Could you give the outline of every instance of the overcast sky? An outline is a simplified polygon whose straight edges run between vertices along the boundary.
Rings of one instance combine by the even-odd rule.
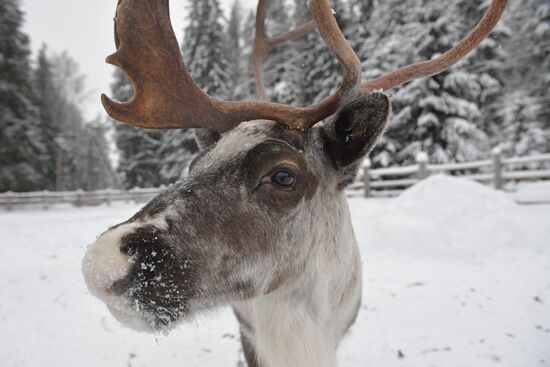
[[[101,92],[109,92],[109,88],[112,78],[113,67],[104,62],[105,57],[115,51],[113,36],[113,18],[117,0],[22,0],[23,9],[26,16],[25,29],[31,39],[34,55],[42,43],[46,43],[52,51],[59,52],[66,50],[80,65],[81,71],[85,74],[90,97],[84,109],[87,118],[94,118],[99,112],[103,113],[99,97]],[[185,6],[188,0],[170,0],[172,21],[177,36],[181,43]],[[257,0],[240,0],[241,5],[248,9],[256,7]],[[233,0],[219,0],[226,13]]]

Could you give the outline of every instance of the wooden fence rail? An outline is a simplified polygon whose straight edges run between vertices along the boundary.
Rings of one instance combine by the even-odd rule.
[[[496,189],[503,189],[508,181],[535,180],[550,179],[550,169],[533,169],[533,165],[540,165],[550,161],[550,154],[545,154],[527,157],[503,158],[500,151],[494,149],[492,159],[461,163],[443,164],[429,164],[427,154],[423,153],[418,154],[415,165],[374,169],[365,166],[362,177],[349,187],[349,195],[363,191],[365,197],[392,196],[432,174],[459,172],[461,176],[484,183],[492,183]],[[80,190],[68,192],[51,192],[47,191],[22,193],[0,193],[0,207],[10,211],[17,207],[30,206],[37,206],[47,209],[54,204],[71,204],[78,207],[83,206],[105,204],[109,205],[115,201],[136,202],[134,203],[146,202],[163,191],[166,187],[144,189],[136,188],[129,190],[105,190],[88,192]]]
[[[160,193],[166,187],[152,188],[145,189],[137,188],[129,190],[105,190],[88,192],[80,190],[68,192],[55,192],[45,191],[39,192],[17,193],[8,192],[0,194],[0,208],[3,207],[9,211],[13,210],[15,207],[26,206],[40,206],[44,209],[48,209],[53,204],[71,204],[77,207],[104,204],[110,205],[114,201],[137,202],[145,202],[149,200]]]
[[[533,180],[545,180],[550,179],[550,169],[539,168],[535,169],[524,169],[534,165],[539,165],[550,162],[550,154],[545,154],[523,157],[504,158],[500,149],[494,149],[491,159],[467,162],[444,164],[429,164],[427,154],[423,152],[419,153],[416,158],[416,164],[403,167],[393,167],[377,169],[370,169],[368,163],[364,168],[362,185],[354,185],[355,189],[364,188],[364,197],[379,196],[391,196],[427,177],[431,174],[446,173],[459,173],[460,176],[484,183],[492,183],[495,188],[501,190],[505,188],[506,183],[510,181]]]

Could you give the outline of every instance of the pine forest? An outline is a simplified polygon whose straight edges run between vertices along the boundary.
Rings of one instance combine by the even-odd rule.
[[[0,0],[0,191],[23,191],[155,187],[182,179],[198,150],[192,130],[153,130],[137,129],[101,116],[93,121],[86,121],[79,107],[85,88],[83,76],[78,66],[68,53],[55,53],[45,44],[34,58],[31,54],[28,36],[21,30],[25,19],[19,0]],[[387,131],[369,157],[375,168],[413,163],[417,152],[426,152],[433,163],[460,162],[486,158],[497,145],[507,155],[524,155],[550,152],[550,5],[547,0],[512,1],[504,18],[494,33],[465,59],[444,73],[411,82],[391,91],[393,114]],[[361,60],[365,77],[375,77],[404,65],[434,58],[453,46],[476,24],[489,2],[484,0],[331,0],[335,18]],[[255,13],[235,0],[227,15],[222,9],[219,0],[188,1],[171,4],[185,7],[187,16],[182,34],[181,53],[190,73],[198,85],[210,95],[227,100],[258,99],[252,65]],[[268,56],[263,68],[270,101],[300,106],[317,103],[338,89],[342,68],[326,47],[317,31],[311,31],[303,37],[276,47]],[[276,35],[308,21],[310,17],[305,0],[272,1],[267,18],[268,34]],[[117,100],[126,101],[132,94],[132,87],[124,74],[118,69],[113,76],[111,95]]]

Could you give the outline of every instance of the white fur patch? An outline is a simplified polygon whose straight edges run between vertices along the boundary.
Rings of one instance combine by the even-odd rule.
[[[232,155],[248,151],[248,150],[265,140],[266,136],[265,132],[253,130],[255,127],[267,124],[274,123],[266,120],[255,120],[240,125],[226,134],[222,140],[220,140],[214,151],[210,155],[210,162],[222,162]]]
[[[151,225],[161,230],[167,230],[168,226],[167,219],[177,217],[177,212],[172,208],[168,208],[162,212],[152,217],[150,217],[145,220],[140,221],[141,224]]]
[[[96,242],[89,247],[82,261],[82,272],[87,285],[92,294],[102,299],[109,294],[108,289],[112,286],[114,282],[123,278],[127,275],[132,265],[130,259],[120,251],[120,239],[138,227],[136,224],[125,224],[108,231],[99,237]]]
[[[115,294],[110,290],[115,282],[126,277],[133,265],[133,259],[120,251],[121,239],[144,225],[152,225],[162,230],[166,230],[168,226],[165,218],[176,214],[172,210],[143,221],[125,224],[121,225],[102,234],[88,249],[82,261],[82,271],[86,283],[91,293],[106,303],[110,312],[122,325],[138,331],[154,332],[153,321],[147,313],[140,309],[139,304],[125,297]]]
[[[270,367],[336,367],[336,344],[330,334],[326,332],[323,321],[320,323],[312,318],[311,312],[305,309],[303,304],[294,304],[287,302],[278,302],[270,299],[255,308],[255,319],[257,331],[257,346],[260,359]]]

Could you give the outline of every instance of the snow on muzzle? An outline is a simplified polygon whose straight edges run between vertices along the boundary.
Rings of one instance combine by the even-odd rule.
[[[140,330],[156,331],[169,326],[186,315],[190,301],[196,292],[196,272],[190,260],[184,256],[178,255],[178,249],[170,245],[166,239],[170,237],[155,225],[140,223],[125,223],[104,233],[88,249],[82,263],[82,270],[86,283],[92,294],[105,302],[113,315],[124,325]]]

